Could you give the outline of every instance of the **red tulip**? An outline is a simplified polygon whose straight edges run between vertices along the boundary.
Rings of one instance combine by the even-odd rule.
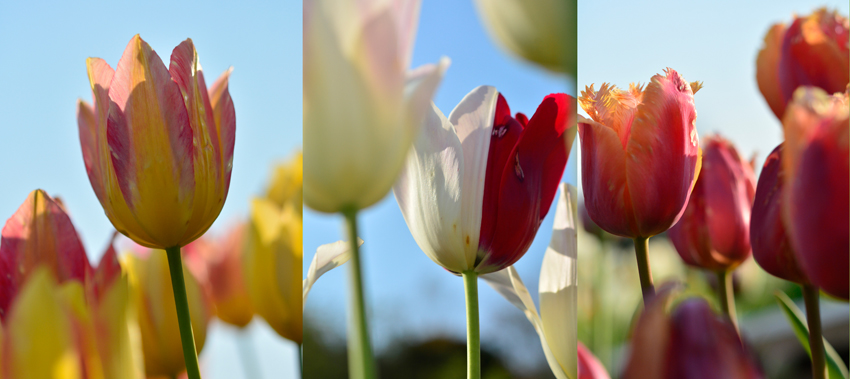
[[[681,378],[696,379],[755,379],[764,377],[759,367],[752,359],[737,333],[735,328],[727,318],[714,313],[708,303],[702,298],[692,298],[682,301],[674,309],[667,311],[677,291],[676,287],[668,286],[659,291],[658,295],[649,303],[641,315],[635,327],[623,376],[624,379],[677,379]]]
[[[850,125],[848,121],[848,94],[829,95],[817,87],[803,87],[798,89],[786,112],[783,122],[785,133],[785,145],[782,157],[786,188],[784,213],[786,226],[790,233],[793,248],[804,271],[812,283],[831,295],[847,300],[850,295],[850,263],[848,259],[850,248],[850,167]]]
[[[680,220],[669,230],[668,234],[678,253],[687,264],[714,271],[730,271],[745,261],[750,255],[751,251],[749,238],[750,216],[755,189],[755,179],[751,165],[747,162],[743,161],[733,145],[719,136],[708,138],[703,156],[703,164],[687,206]]]
[[[701,160],[695,122],[696,116],[693,95],[700,87],[699,83],[688,83],[675,70],[667,69],[665,75],[655,75],[645,89],[632,84],[627,92],[604,83],[597,93],[591,85],[583,92],[579,102],[591,119],[580,117],[579,128],[582,150],[582,181],[584,189],[584,203],[591,218],[603,229],[612,234],[630,238],[649,237],[665,231],[678,220],[683,211],[698,174]]]
[[[848,36],[850,36],[850,22],[835,11],[831,12],[822,7],[810,15],[803,17],[796,17],[788,28],[783,24],[774,24],[764,38],[764,45],[757,58],[757,80],[760,90],[778,119],[782,119],[787,105],[796,89],[801,86],[815,86],[823,89],[829,93],[842,92],[850,80],[850,53],[848,53]]]
[[[520,113],[513,117],[505,99],[493,87],[478,87],[465,97],[447,118],[434,106],[430,111],[393,191],[410,230],[422,250],[434,261],[450,271],[459,272],[474,270],[480,274],[501,270],[517,261],[528,249],[553,200],[567,160],[574,133],[570,120],[574,107],[572,98],[564,94],[547,95],[530,119]]]
[[[760,267],[769,273],[780,278],[801,284],[809,284],[807,277],[803,272],[797,259],[783,223],[782,211],[784,200],[784,171],[782,167],[782,155],[783,145],[779,144],[767,157],[758,180],[752,212],[750,228],[750,240],[754,258]]]
[[[578,379],[610,379],[610,377],[604,366],[599,361],[581,342],[578,342],[577,348],[578,366]]]

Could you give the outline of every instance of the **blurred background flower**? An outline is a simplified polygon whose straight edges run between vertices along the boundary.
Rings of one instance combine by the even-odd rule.
[[[43,188],[49,193],[63,198],[91,262],[98,262],[114,230],[90,184],[78,140],[79,136],[73,98],[91,99],[91,91],[86,74],[85,59],[90,56],[104,57],[114,66],[130,38],[138,32],[159,53],[167,66],[170,49],[191,36],[201,58],[208,87],[221,72],[232,66],[230,93],[236,102],[237,131],[232,174],[227,199],[216,222],[208,233],[216,240],[225,234],[229,226],[249,215],[250,197],[263,193],[272,164],[288,157],[301,145],[302,27],[301,4],[297,2],[238,4],[216,1],[201,6],[160,1],[121,4],[99,1],[85,4],[55,4],[0,3],[0,48],[29,56],[29,64],[21,66],[8,60],[0,62],[0,81],[19,90],[16,96],[7,91],[0,93],[0,112],[7,116],[0,145],[0,160],[17,163],[3,165],[0,174],[6,179],[0,189],[0,222],[10,217],[34,188]],[[278,336],[262,318],[256,317],[244,328],[237,328],[213,318],[210,323],[200,360],[205,379],[244,377],[239,351],[246,344],[255,351],[262,378],[294,377],[300,372],[297,360],[297,345]],[[236,337],[244,333],[251,335],[248,344]],[[79,23],[83,19],[98,19],[97,23]],[[26,101],[38,96],[39,102]],[[271,70],[267,62],[276,62]]]

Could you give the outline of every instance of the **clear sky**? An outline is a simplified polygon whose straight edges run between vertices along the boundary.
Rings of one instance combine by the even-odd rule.
[[[359,221],[364,244],[362,252],[367,302],[371,310],[371,332],[377,349],[383,348],[392,340],[399,337],[417,339],[438,336],[447,336],[465,342],[465,312],[462,280],[431,261],[420,249],[410,234],[393,195],[389,193],[381,202],[360,214]],[[412,67],[437,61],[441,56],[450,57],[451,64],[433,101],[447,115],[468,92],[480,85],[494,85],[505,97],[513,112],[523,112],[530,116],[546,95],[556,92],[572,92],[574,87],[564,76],[556,76],[506,53],[487,34],[472,1],[425,1],[422,5]],[[484,348],[504,348],[503,352],[529,364],[546,364],[536,336],[522,314],[485,284],[479,282],[482,341]],[[323,276],[314,287],[307,302],[307,316],[321,316],[322,323],[340,333],[344,333],[347,301],[348,266],[343,266]],[[305,272],[318,246],[345,238],[341,217],[309,211],[305,212],[304,239],[304,262]],[[536,299],[538,276],[543,255],[551,234],[553,206],[527,255],[516,266]],[[572,156],[564,179],[575,184],[575,164]],[[507,339],[515,329],[533,337],[519,341]]]
[[[235,157],[229,197],[214,230],[247,213],[249,197],[262,191],[273,163],[287,158],[301,146],[301,44],[301,1],[251,2],[200,1],[184,2],[169,1],[29,2],[3,1],[0,6],[0,114],[4,120],[0,124],[0,218],[3,222],[19,207],[30,191],[40,187],[52,195],[62,197],[92,259],[99,259],[113,229],[92,190],[83,165],[75,113],[77,98],[92,101],[84,60],[90,56],[104,58],[114,69],[132,35],[139,33],[167,63],[173,47],[190,36],[194,41],[209,84],[231,65],[235,68],[229,83],[237,118]],[[215,322],[201,356],[202,368],[210,378],[242,378],[235,330]],[[272,334],[267,326],[254,323],[251,334],[266,378],[291,377],[297,372],[295,345]]]

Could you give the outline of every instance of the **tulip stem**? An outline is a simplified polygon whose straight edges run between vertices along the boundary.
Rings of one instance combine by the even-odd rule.
[[[464,283],[466,303],[467,325],[467,379],[479,379],[481,376],[480,353],[480,333],[479,318],[478,289],[477,282],[478,274],[473,271],[467,271],[462,273]]]
[[[803,285],[803,295],[806,309],[807,321],[809,329],[809,342],[811,355],[813,379],[822,379],[827,378],[825,359],[825,354],[820,316],[819,301],[819,289],[811,285]]]
[[[718,297],[723,313],[727,316],[734,326],[736,331],[739,331],[738,326],[734,296],[733,285],[733,277],[731,272],[727,271],[717,271],[718,285]]]
[[[648,237],[638,237],[634,239],[634,243],[640,280],[641,287],[644,305],[655,295],[655,289],[653,283],[649,261],[648,252]]]
[[[361,267],[357,228],[357,210],[343,211],[347,224],[351,246],[350,271],[350,279],[349,288],[350,292],[349,305],[350,305],[348,335],[348,357],[349,377],[353,379],[371,379],[376,378],[376,370],[368,330]]]
[[[184,359],[187,372],[188,379],[199,379],[201,378],[196,350],[186,289],[183,273],[183,269],[182,258],[179,246],[166,249],[167,256],[175,303]]]

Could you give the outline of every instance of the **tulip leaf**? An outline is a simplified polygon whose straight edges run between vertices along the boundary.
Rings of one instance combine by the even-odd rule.
[[[780,306],[789,321],[796,336],[809,356],[811,356],[808,327],[802,312],[790,298],[784,292],[778,291],[774,294]],[[848,370],[841,358],[835,350],[826,339],[823,339],[826,361],[830,379],[848,379]]]

